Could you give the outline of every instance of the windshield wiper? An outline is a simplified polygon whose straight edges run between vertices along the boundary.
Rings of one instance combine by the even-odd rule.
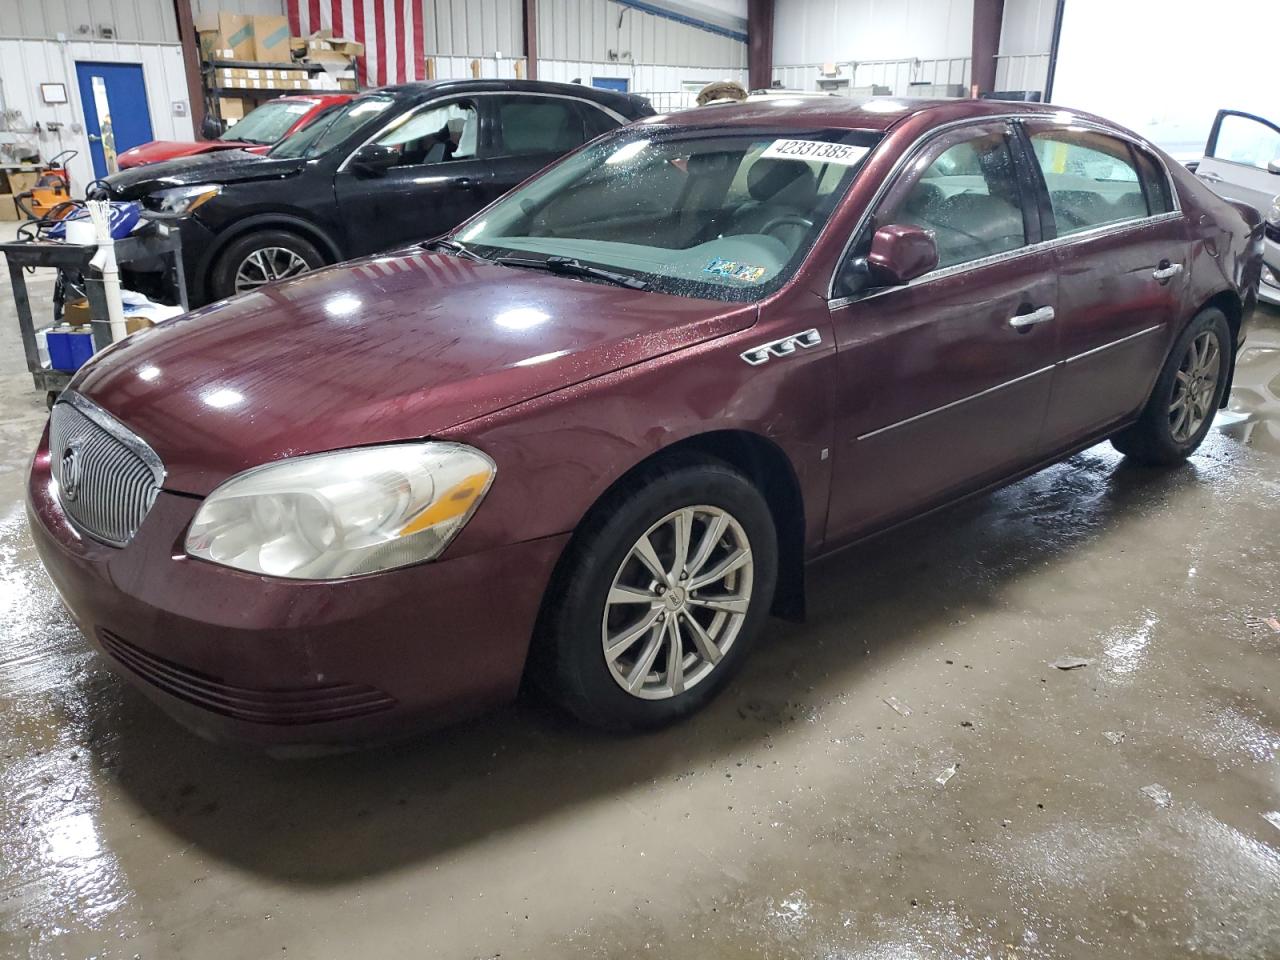
[[[545,270],[556,274],[597,279],[630,289],[643,290],[649,287],[648,282],[631,275],[612,271],[582,263],[578,259],[561,256],[553,256],[542,259],[504,256],[494,259],[495,263],[505,266]]]
[[[477,262],[489,262],[486,258],[469,249],[459,241],[449,238],[438,238],[419,244],[425,249],[437,249],[446,250],[460,257]]]

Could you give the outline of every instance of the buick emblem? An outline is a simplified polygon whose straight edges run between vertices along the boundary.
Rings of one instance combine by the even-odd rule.
[[[62,495],[67,501],[74,501],[77,497],[82,478],[81,448],[78,442],[71,442],[64,450],[61,458],[60,469],[60,480]]]

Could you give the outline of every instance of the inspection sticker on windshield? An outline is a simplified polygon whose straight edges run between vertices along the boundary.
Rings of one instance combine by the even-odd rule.
[[[712,259],[703,269],[704,273],[725,277],[745,282],[758,282],[765,273],[765,267],[742,263],[717,257]]]
[[[868,151],[870,147],[817,141],[780,139],[775,141],[761,154],[762,158],[801,160],[825,163],[833,163],[850,166],[858,164]]]

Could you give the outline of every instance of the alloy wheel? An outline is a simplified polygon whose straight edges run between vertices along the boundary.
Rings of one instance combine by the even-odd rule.
[[[674,698],[706,678],[725,657],[745,623],[752,595],[754,564],[750,544],[742,526],[727,510],[701,504],[673,511],[648,529],[631,548],[616,573],[605,601],[602,624],[603,653],[613,678],[627,693],[646,700]]]
[[[307,261],[295,252],[287,248],[275,246],[270,246],[255,250],[240,263],[235,276],[235,293],[243,293],[257,288],[267,283],[309,272],[311,268]]]
[[[1191,340],[1174,380],[1174,389],[1168,413],[1172,439],[1177,443],[1184,443],[1193,437],[1210,415],[1218,381],[1220,365],[1220,350],[1217,338],[1212,330],[1207,330]]]

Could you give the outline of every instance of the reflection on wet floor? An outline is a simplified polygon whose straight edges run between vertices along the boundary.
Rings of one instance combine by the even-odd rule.
[[[0,429],[0,851],[0,957],[479,957],[850,958],[888,960],[1211,957],[1274,960],[1280,953],[1280,809],[1280,628],[1280,446],[1276,446],[1280,323],[1254,332],[1218,433],[1186,467],[1166,472],[1133,468],[1104,444],[999,492],[846,552],[812,570],[811,620],[803,625],[774,623],[738,680],[704,715],[656,735],[618,740],[578,728],[529,698],[493,716],[394,748],[288,764],[193,739],[110,672],[71,626],[34,555],[18,495],[20,475],[40,420],[26,382],[0,375],[0,398],[22,414]],[[1067,672],[1048,665],[1070,655],[1090,662]],[[1154,785],[1170,795],[1163,807],[1141,791]]]
[[[1280,454],[1280,330],[1268,324],[1257,324],[1251,331],[1245,347],[1239,354],[1233,386],[1227,410],[1217,416],[1216,425],[1222,432],[1244,443],[1272,453]]]

